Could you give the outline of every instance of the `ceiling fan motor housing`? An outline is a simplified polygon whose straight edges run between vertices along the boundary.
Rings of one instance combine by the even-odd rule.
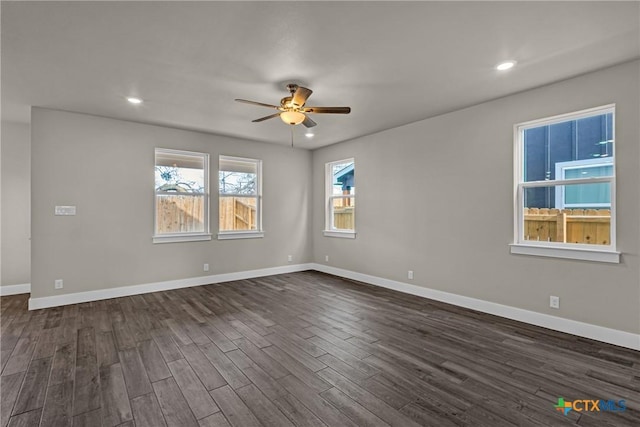
[[[292,101],[293,97],[291,96],[287,97],[285,97],[281,99],[281,105],[282,107],[287,109],[294,108]]]

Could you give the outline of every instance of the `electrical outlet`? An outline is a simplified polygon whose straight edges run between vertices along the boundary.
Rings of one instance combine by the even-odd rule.
[[[210,271],[209,270],[209,264],[207,263],[205,263],[203,267],[203,270],[206,272]]]
[[[329,262],[329,255],[325,255],[325,262]]]
[[[63,280],[61,279],[56,279],[54,282],[54,288],[57,289],[62,289],[63,287]]]
[[[293,259],[292,255],[288,255],[288,262],[292,262],[293,260]]]
[[[555,309],[559,309],[560,301],[560,297],[556,296],[550,296],[550,307]]]
[[[413,279],[414,277],[414,272],[411,270],[409,270],[408,273],[408,279]]]

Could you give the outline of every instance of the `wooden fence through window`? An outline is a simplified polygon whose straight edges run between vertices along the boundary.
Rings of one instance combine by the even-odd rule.
[[[174,194],[158,196],[156,207],[157,211],[157,233],[204,232],[204,197],[196,195]],[[251,230],[256,228],[256,213],[255,198],[220,197],[219,224],[221,230]]]
[[[156,206],[156,224],[158,234],[165,233],[196,232],[200,232],[204,231],[204,197],[201,195],[172,194],[170,195],[158,195]]]
[[[611,218],[610,209],[568,209],[524,208],[524,240],[606,245],[610,244]],[[204,231],[204,197],[200,196],[175,194],[159,196],[157,206],[157,233],[195,232]],[[220,197],[220,230],[250,230],[255,228],[256,214],[255,198]],[[338,229],[354,229],[354,206],[334,207],[334,226]]]
[[[346,206],[348,207],[334,208],[334,228],[341,230],[352,230],[355,228],[354,213],[354,206]]]
[[[240,198],[234,197],[220,197],[219,202],[219,226],[221,231],[224,230],[228,231],[233,230],[256,230],[256,198],[252,197],[244,197]]]
[[[570,209],[524,208],[524,239],[529,240],[588,244],[609,245],[611,237],[611,214],[609,209]]]

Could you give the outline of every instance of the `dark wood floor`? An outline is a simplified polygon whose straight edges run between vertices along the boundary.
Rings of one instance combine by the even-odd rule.
[[[260,426],[414,426],[484,426],[531,425],[640,426],[640,353],[314,272],[302,272],[27,312],[27,295],[1,298],[1,426]],[[558,399],[625,399],[628,409],[623,412],[570,412],[566,417],[553,408]]]

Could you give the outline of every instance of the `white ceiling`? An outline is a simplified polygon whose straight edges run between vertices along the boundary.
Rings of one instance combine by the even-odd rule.
[[[302,125],[294,128],[296,146],[315,148],[387,129],[640,57],[639,2],[140,2],[1,2],[2,119],[13,121],[29,121],[29,106],[40,106],[202,131],[267,142],[290,144],[290,127],[277,119],[255,124],[250,121],[274,112],[268,109],[234,102],[235,97],[276,104],[287,94],[284,84],[294,82],[313,89],[308,105],[353,107],[350,115],[314,115],[316,136],[311,140],[304,138]],[[518,66],[502,74],[493,68],[503,59],[516,59]],[[126,96],[139,96],[146,101],[138,107],[126,103]]]

